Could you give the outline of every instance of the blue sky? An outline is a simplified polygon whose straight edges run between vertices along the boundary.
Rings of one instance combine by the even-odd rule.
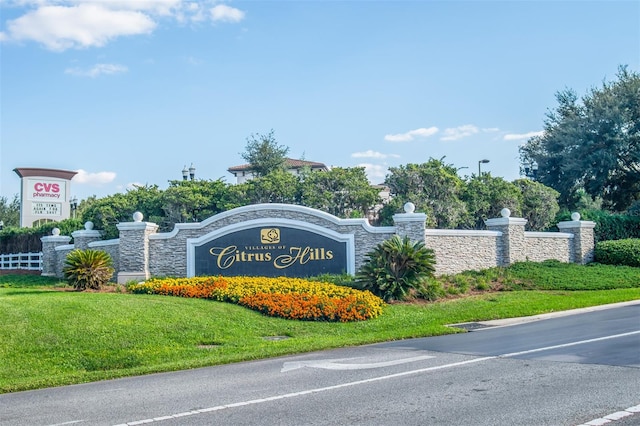
[[[79,171],[71,185],[71,193],[80,199],[123,192],[133,184],[155,184],[164,190],[169,180],[181,179],[181,169],[193,163],[198,179],[235,181],[226,168],[245,163],[241,156],[249,136],[273,131],[278,143],[290,148],[288,156],[343,167],[364,166],[372,183],[381,183],[390,166],[424,162],[433,157],[460,168],[460,175],[477,173],[478,159],[490,159],[481,169],[511,181],[519,177],[518,146],[542,131],[546,112],[556,106],[555,92],[571,87],[581,96],[604,81],[614,80],[619,64],[640,71],[640,1],[268,1],[100,0],[0,0],[0,195],[12,199],[19,191],[20,178],[12,171],[17,167],[40,167]]]

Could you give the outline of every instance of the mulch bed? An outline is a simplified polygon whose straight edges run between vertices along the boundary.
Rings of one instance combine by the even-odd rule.
[[[37,270],[15,269],[0,269],[0,275],[41,275],[41,271]]]

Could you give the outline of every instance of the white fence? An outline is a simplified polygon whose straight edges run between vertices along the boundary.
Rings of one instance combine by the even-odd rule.
[[[33,270],[42,270],[42,252],[38,253],[28,253],[6,254],[0,254],[0,269],[10,269]]]

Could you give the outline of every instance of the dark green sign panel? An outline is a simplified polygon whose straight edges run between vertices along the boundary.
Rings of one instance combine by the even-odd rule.
[[[327,273],[339,274],[348,271],[347,243],[312,231],[284,226],[260,226],[232,232],[211,240],[195,248],[195,276],[262,276],[275,277],[279,276],[306,277]]]

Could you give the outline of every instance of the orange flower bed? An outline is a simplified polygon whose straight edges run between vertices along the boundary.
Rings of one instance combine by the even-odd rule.
[[[135,293],[155,294],[208,299],[239,304],[267,315],[290,319],[318,321],[337,321],[344,322],[365,320],[379,316],[382,312],[383,300],[369,292],[327,283],[312,282],[297,278],[237,277],[195,277],[187,278],[152,279],[145,282],[127,286],[128,291]]]

